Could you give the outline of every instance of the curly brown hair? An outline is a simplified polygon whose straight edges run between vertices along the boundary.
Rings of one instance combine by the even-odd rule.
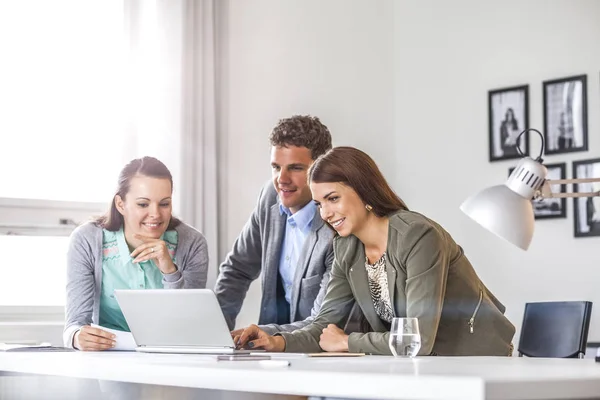
[[[315,160],[320,156],[332,148],[332,142],[331,135],[327,127],[316,117],[308,115],[294,115],[292,117],[280,120],[273,130],[269,139],[272,146],[282,147],[295,146],[308,148],[311,152],[312,159]]]

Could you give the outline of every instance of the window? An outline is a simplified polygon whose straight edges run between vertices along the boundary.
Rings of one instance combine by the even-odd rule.
[[[0,266],[0,318],[6,309],[39,310],[39,306],[64,306],[68,236],[74,225],[106,210],[119,171],[130,158],[127,150],[130,144],[125,136],[124,102],[124,51],[127,43],[123,34],[124,18],[124,0],[85,1],[77,0],[25,0],[0,2],[0,47],[3,53],[0,68],[0,135],[0,251],[4,258]]]
[[[0,48],[4,49],[0,70],[0,97],[2,146],[0,146],[0,167],[2,179],[0,198],[46,199],[85,202],[107,201],[106,194],[112,192],[115,178],[124,163],[123,115],[124,37],[123,32],[124,12],[123,1],[37,0],[0,2]]]
[[[0,305],[9,306],[65,306],[65,297],[66,274],[65,272],[68,237],[62,236],[55,236],[47,237],[43,236],[27,237],[5,235],[0,237],[0,248],[9,250],[4,252],[2,277],[0,281]]]

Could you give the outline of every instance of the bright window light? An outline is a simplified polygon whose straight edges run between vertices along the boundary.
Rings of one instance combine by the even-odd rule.
[[[1,197],[80,201],[109,201],[120,169],[128,161],[123,158],[124,138],[123,102],[124,51],[126,42],[123,34],[124,8],[122,0],[83,1],[79,0],[19,0],[0,2],[0,47],[2,51],[2,61],[0,65],[0,133],[2,141],[0,148],[0,167],[2,171]]]
[[[127,125],[125,119],[125,51],[129,43],[124,37],[124,0],[10,0],[0,2],[0,47],[2,54],[0,65],[0,179],[0,198],[53,200],[75,202],[110,202],[120,170],[131,157],[126,152],[130,144],[124,134]],[[0,306],[48,306],[65,305],[67,237],[25,236],[0,236],[0,251],[5,258],[0,265]],[[25,208],[19,210],[18,205],[12,208],[0,207],[0,223],[11,221],[10,214],[19,213],[17,220],[33,226],[42,222]]]
[[[68,245],[68,237],[38,237],[4,236],[0,235],[0,249],[7,249],[3,253],[0,284],[0,306],[61,306],[65,304],[66,270],[66,256]]]

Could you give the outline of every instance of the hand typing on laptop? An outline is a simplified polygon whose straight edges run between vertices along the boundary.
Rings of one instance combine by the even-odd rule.
[[[251,325],[246,328],[238,335],[234,337],[234,343],[236,344],[236,348],[241,349],[243,348],[248,349],[263,349],[270,352],[281,352],[285,351],[285,339],[281,336],[272,336],[262,330],[256,325]]]
[[[74,336],[73,346],[77,349],[87,351],[98,351],[111,349],[116,345],[115,335],[104,330],[86,325],[81,328]]]

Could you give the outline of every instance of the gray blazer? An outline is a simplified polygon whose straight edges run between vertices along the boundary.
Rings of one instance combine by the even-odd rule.
[[[504,315],[505,308],[480,280],[462,249],[440,225],[418,213],[406,211],[390,214],[386,266],[391,304],[397,317],[418,317],[422,344],[419,355],[453,355],[508,356],[512,350],[511,341],[516,329]],[[388,344],[389,333],[374,309],[366,271],[364,245],[353,235],[346,237],[337,237],[334,242],[336,258],[331,272],[332,277],[321,311],[312,324],[293,333],[282,333],[286,341],[286,352],[315,352],[322,351],[319,345],[320,333],[329,324],[335,324],[341,328],[352,307],[357,304],[371,327],[371,333],[350,333],[348,341],[350,352],[363,352],[377,354],[391,354]]]
[[[262,274],[262,296],[260,308],[259,323],[266,332],[271,333],[296,330],[308,324],[319,311],[321,302],[324,297],[333,260],[332,239],[335,231],[326,226],[317,211],[311,225],[311,230],[304,244],[294,276],[290,308],[290,318],[292,323],[284,325],[277,325],[276,292],[281,249],[285,233],[286,216],[280,213],[278,196],[272,182],[268,182],[261,190],[256,207],[220,268],[215,288],[216,294],[230,329],[235,328],[235,320],[240,310],[250,284]]]
[[[71,235],[67,257],[66,318],[63,336],[64,346],[73,348],[73,336],[82,326],[94,323],[98,324],[102,281],[102,257],[103,239],[102,228],[89,221],[75,229]],[[178,241],[175,256],[178,269],[175,273],[163,276],[163,286],[168,289],[191,288],[205,288],[206,284],[209,258],[206,240],[201,233],[184,223],[180,223],[175,229],[178,234]]]

